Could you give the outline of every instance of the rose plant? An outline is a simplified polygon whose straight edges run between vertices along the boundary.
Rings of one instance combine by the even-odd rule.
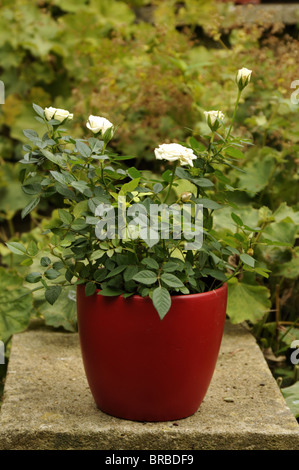
[[[95,295],[128,297],[135,294],[145,297],[150,297],[161,319],[167,314],[171,305],[171,296],[205,292],[218,287],[232,277],[246,271],[255,271],[264,277],[268,274],[254,259],[254,249],[260,237],[261,227],[248,227],[236,214],[231,213],[237,232],[224,240],[219,238],[213,228],[213,212],[226,204],[230,204],[228,194],[234,190],[222,169],[226,166],[237,168],[234,163],[244,156],[240,148],[251,144],[248,140],[232,136],[232,128],[240,95],[250,80],[251,72],[241,68],[236,77],[238,92],[235,110],[229,126],[225,122],[225,118],[221,111],[210,111],[205,113],[209,134],[197,140],[193,136],[186,144],[172,143],[159,145],[154,151],[155,157],[166,165],[162,174],[152,174],[124,164],[134,157],[117,155],[107,148],[115,132],[115,126],[105,118],[98,116],[89,116],[86,125],[93,135],[85,139],[74,139],[63,126],[74,117],[69,111],[52,108],[43,109],[34,103],[36,119],[48,128],[41,138],[36,132],[28,129],[23,132],[31,143],[24,145],[25,156],[21,161],[24,165],[21,175],[23,191],[34,197],[21,213],[23,218],[39,205],[43,198],[55,198],[59,205],[57,213],[49,222],[47,232],[51,236],[47,253],[40,254],[40,269],[29,273],[25,280],[38,286],[32,290],[45,289],[45,298],[51,304],[55,303],[64,286],[84,284],[86,296]],[[162,205],[173,204],[177,210],[188,206],[191,224],[188,236],[181,229],[178,234],[175,229],[175,212],[168,213],[167,223],[173,227],[166,238],[157,236],[157,227],[150,226],[150,208]],[[31,241],[30,249],[18,242],[11,242],[6,245],[14,252],[26,255],[25,264],[30,265],[39,253],[39,246]],[[202,208],[202,242],[192,249],[185,249],[195,227],[197,206]],[[108,229],[100,234],[97,230],[105,214],[109,219],[110,209],[116,213]],[[126,214],[125,227],[128,231],[124,238],[117,229],[123,221],[119,203]],[[136,218],[140,221],[143,216],[147,220],[146,233],[140,236],[140,227],[136,227]],[[165,213],[158,213],[159,226],[163,228]],[[108,236],[109,229],[114,236]]]

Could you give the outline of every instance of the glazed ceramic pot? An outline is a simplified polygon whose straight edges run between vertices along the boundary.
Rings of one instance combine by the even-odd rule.
[[[217,289],[206,293],[172,296],[171,308],[164,318],[160,319],[149,298],[144,298],[135,295],[126,299],[122,297],[105,297],[98,294],[86,297],[84,285],[78,285],[77,292],[78,328],[84,367],[91,392],[99,409],[112,416],[137,421],[165,421],[181,419],[190,416],[198,410],[207,391],[214,371],[222,338],[226,314],[227,294],[227,284]]]

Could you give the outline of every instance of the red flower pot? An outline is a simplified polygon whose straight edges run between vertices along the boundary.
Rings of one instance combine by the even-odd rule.
[[[138,421],[162,421],[175,420],[192,415],[197,411],[206,393],[214,371],[222,338],[226,312],[227,286],[225,283],[221,288],[202,294],[172,296],[172,308],[161,321],[150,299],[135,296],[125,299],[121,297],[106,297],[95,294],[86,298],[83,284],[77,287],[78,327],[83,361],[88,382],[96,404],[103,411],[116,417]]]

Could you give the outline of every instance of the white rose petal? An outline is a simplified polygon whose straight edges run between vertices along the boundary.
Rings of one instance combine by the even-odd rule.
[[[113,127],[113,125],[110,121],[103,117],[90,115],[87,122],[86,127],[92,131],[93,133],[97,133],[101,132],[103,136],[107,130],[112,127]]]
[[[50,107],[49,108],[45,108],[44,113],[45,111],[45,116],[47,120],[51,120],[53,117],[56,111],[56,108]]]
[[[172,162],[179,160],[181,165],[188,165],[193,166],[193,160],[197,158],[191,149],[182,146],[182,145],[175,143],[165,144],[159,145],[159,147],[154,150],[155,155],[157,160],[166,160]]]
[[[69,113],[69,111],[63,109],[50,107],[49,108],[45,108],[44,113],[45,111],[45,116],[48,121],[52,119],[54,119],[61,122],[65,120],[66,119],[73,119],[73,114]]]

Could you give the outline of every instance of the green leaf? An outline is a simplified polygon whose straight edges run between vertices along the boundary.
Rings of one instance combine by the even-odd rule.
[[[0,267],[0,283],[1,287],[0,294],[0,339],[5,342],[14,334],[25,330],[29,324],[30,319],[33,308],[31,291],[24,287],[23,286],[23,278],[16,273],[10,271],[6,268]]]
[[[48,303],[49,303],[52,305],[55,303],[59,296],[62,290],[61,286],[50,286],[49,288],[48,286],[45,292],[45,297]]]
[[[50,280],[52,280],[58,278],[61,274],[58,270],[51,268],[46,271],[45,272],[45,277]]]
[[[216,279],[222,281],[226,281],[227,279],[225,273],[219,270],[214,269],[204,268],[202,272],[205,274],[207,274]]]
[[[293,223],[291,219],[287,218],[280,221],[281,222],[276,222],[272,223],[265,228],[261,237],[260,242],[267,238],[267,243],[269,243],[268,239],[275,242],[281,242],[282,246],[286,243],[294,244],[296,236],[298,230],[296,224]],[[276,243],[272,244],[275,245]]]
[[[66,166],[66,157],[59,154],[54,154],[51,152],[45,149],[41,149],[42,154],[49,160],[54,163],[63,168],[67,167]]]
[[[118,296],[124,293],[122,290],[119,290],[108,287],[107,287],[98,292],[100,295],[107,296]]]
[[[86,228],[87,225],[83,219],[76,219],[72,224],[72,230],[76,231],[80,231]]]
[[[75,181],[71,183],[72,187],[73,187],[79,191],[79,192],[84,193],[85,193],[86,190],[89,190],[88,183],[86,181],[82,181],[83,180],[79,181]]]
[[[80,155],[86,158],[88,158],[91,154],[91,150],[84,142],[77,140],[76,143],[76,147]]]
[[[30,140],[30,141],[35,142],[40,139],[36,131],[35,131],[31,129],[24,129],[23,132],[24,136]]]
[[[163,180],[169,183],[171,181],[172,175],[172,171],[168,169],[167,171],[166,169],[165,173],[164,171],[162,175]],[[177,169],[178,171],[178,168]]]
[[[160,192],[164,189],[163,185],[160,183],[156,183],[153,187],[153,189],[154,193],[158,194]]]
[[[42,277],[41,273],[37,272],[32,272],[28,274],[25,279],[27,283],[28,282],[31,283],[35,283],[40,281]]]
[[[20,263],[21,266],[29,266],[33,264],[33,259],[31,258],[27,258],[23,260]]]
[[[181,272],[184,268],[184,264],[182,261],[178,260],[176,261],[169,261],[164,264],[162,269],[163,269],[164,272],[170,272],[179,271]]]
[[[136,167],[132,167],[128,169],[128,173],[132,179],[140,178],[141,176],[141,175],[140,171],[135,168]]]
[[[63,268],[64,268],[65,265],[64,264],[62,261],[58,261],[53,263],[53,267],[55,270],[59,270]]]
[[[175,173],[178,178],[186,180],[191,180],[192,178],[190,174],[187,170],[182,168],[183,167],[177,167]]]
[[[138,270],[138,266],[134,265],[130,266],[127,266],[123,276],[125,282],[131,281],[133,277],[137,274]]]
[[[161,280],[170,287],[179,288],[179,287],[183,287],[184,285],[180,279],[174,275],[169,273],[163,273],[161,276]]]
[[[207,208],[212,210],[216,210],[221,208],[222,206],[216,202],[210,199],[204,198],[197,198],[196,201],[198,204],[202,204],[204,208]]]
[[[111,271],[110,272],[106,277],[106,279],[113,277],[119,274],[126,269],[126,265],[122,265],[117,267]]]
[[[38,105],[33,103],[32,105],[34,110],[35,110],[35,111],[40,117],[44,118],[44,109],[42,108]]]
[[[88,216],[87,216],[85,220],[87,225],[97,225],[98,221],[99,223],[99,219],[98,217]]]
[[[258,274],[266,278],[269,278],[269,274],[268,273],[272,271],[262,268],[255,268],[254,271]]]
[[[93,252],[90,257],[90,260],[96,260],[102,258],[105,254],[106,252],[104,250],[98,249],[100,250],[93,251]]]
[[[41,266],[46,267],[50,265],[51,265],[51,259],[48,257],[42,257],[40,261]]]
[[[25,247],[21,244],[17,242],[7,242],[6,245],[12,252],[18,255],[27,255],[27,251]]]
[[[136,178],[134,179],[128,183],[123,184],[120,190],[119,194],[121,195],[125,195],[126,193],[134,191],[138,185],[140,180],[140,178]]]
[[[299,380],[292,385],[281,389],[282,395],[283,395],[288,406],[295,417],[295,418],[299,418]]]
[[[80,201],[80,202],[76,204],[73,210],[73,214],[75,218],[77,218],[81,216],[84,212],[88,210],[88,201],[86,200],[82,201]]]
[[[35,198],[29,202],[29,204],[22,210],[21,215],[22,219],[24,219],[39,203],[41,198],[37,197]]]
[[[145,265],[149,268],[155,269],[157,270],[159,269],[159,265],[155,259],[147,257],[142,260],[141,263]]]
[[[255,259],[249,255],[244,253],[240,255],[240,258],[244,264],[246,264],[251,267],[253,268],[255,264]]]
[[[246,170],[244,174],[240,173],[238,187],[247,191],[254,193],[260,192],[263,188],[269,184],[269,176],[272,172],[276,164],[274,156],[267,156],[265,157],[256,159],[248,164],[244,169]]]
[[[32,183],[34,184],[30,184],[24,185],[22,186],[22,190],[23,190],[25,194],[30,195],[35,195],[40,193],[41,191],[41,185],[38,183]]]
[[[63,209],[58,209],[58,213],[59,217],[64,224],[69,225],[72,223],[73,219],[72,215],[67,211]]]
[[[191,135],[189,142],[191,147],[195,150],[199,152],[203,152],[206,148],[205,147],[202,143],[198,142],[197,139],[192,136]]]
[[[60,296],[55,303],[55,305],[51,305],[44,299],[44,295],[42,291],[37,291],[34,295],[34,303],[35,303],[39,313],[45,318],[45,322],[47,326],[51,326],[55,328],[63,328],[67,331],[73,332],[77,331],[77,320],[76,297],[76,292],[73,286],[65,286],[63,291],[63,295]]]
[[[243,152],[236,148],[232,147],[229,147],[225,149],[225,154],[231,157],[239,159],[244,159],[245,157],[243,153]]]
[[[214,186],[214,183],[208,179],[206,178],[192,178],[191,180],[196,186],[203,187],[210,187]]]
[[[67,185],[72,183],[75,179],[72,175],[66,174],[56,171],[50,171],[50,173],[56,181],[57,181],[63,185]]]
[[[138,272],[132,279],[143,284],[149,285],[154,284],[157,280],[157,276],[153,271],[147,270],[143,270]]]
[[[106,279],[106,277],[108,270],[104,268],[101,268],[96,271],[95,270],[94,276],[94,280],[98,282],[101,282]]]
[[[92,282],[88,282],[85,287],[85,294],[86,296],[90,296],[94,294],[96,291],[96,284]]]
[[[153,291],[152,298],[153,304],[158,313],[161,320],[163,320],[163,319],[168,312],[171,306],[171,297],[168,291],[168,290],[163,287],[158,287]]]
[[[253,324],[262,319],[263,316],[268,312],[271,307],[271,303],[269,299],[270,293],[266,287],[258,285],[251,285],[239,282],[235,277],[228,282],[228,298],[227,313],[232,323],[235,324],[245,321],[251,321]]]
[[[124,300],[125,299],[130,297],[134,295],[134,292],[128,292],[124,294],[123,295]]]
[[[299,247],[297,247],[296,249],[295,247],[293,258],[288,262],[283,263],[279,266],[278,267],[277,275],[285,277],[289,279],[294,279],[298,278],[299,268]]]
[[[38,252],[38,248],[36,242],[33,240],[31,240],[28,245],[27,251],[30,256],[36,256]]]
[[[237,214],[233,213],[231,213],[231,217],[237,225],[242,227],[244,225],[242,220]]]

